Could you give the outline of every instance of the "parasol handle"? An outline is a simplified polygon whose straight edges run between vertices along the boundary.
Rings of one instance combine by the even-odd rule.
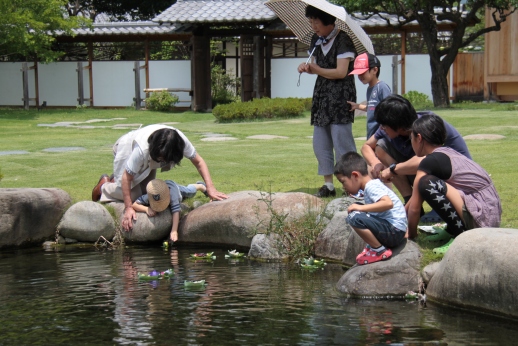
[[[316,48],[321,44],[322,44],[323,39],[321,38],[319,38],[315,44],[315,45],[308,58],[305,63],[305,65],[307,65],[312,57],[313,53],[314,53]],[[299,73],[299,79],[298,77],[297,87],[301,86],[300,85],[300,78],[302,73],[303,72]]]

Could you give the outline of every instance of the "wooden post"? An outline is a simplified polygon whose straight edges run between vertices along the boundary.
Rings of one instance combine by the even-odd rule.
[[[149,40],[150,39],[146,38],[145,43],[145,72],[146,84],[146,88],[147,90],[150,86],[149,69]],[[149,96],[149,93],[146,93],[146,98],[150,97]]]
[[[273,41],[271,36],[267,36],[266,39],[265,65],[265,67],[264,96],[271,98],[271,63],[273,47]]]
[[[243,102],[250,101],[253,97],[254,86],[253,85],[253,39],[250,35],[241,35],[239,49],[240,47],[241,71],[241,99]]]
[[[38,64],[35,60],[33,68],[35,72],[35,99],[36,107],[39,107],[40,104],[39,99],[39,90],[38,71]]]
[[[205,28],[200,28],[193,31],[193,35],[191,38],[192,45],[191,66],[191,81],[193,93],[191,107],[193,111],[208,112],[212,110],[211,81],[210,50],[210,38],[205,33]]]
[[[264,94],[264,47],[263,36],[256,35],[253,39],[253,75],[253,98],[261,98]]]
[[[406,31],[401,32],[401,45],[402,43],[401,50],[401,62],[400,60],[401,66],[401,94],[405,94],[406,92],[405,88],[406,76],[406,66],[405,62],[406,56]]]
[[[134,70],[135,88],[135,96],[133,99],[135,103],[135,108],[136,110],[140,110],[141,106],[140,87],[140,63],[137,61],[134,62],[134,67],[133,72]]]
[[[94,105],[93,83],[93,45],[92,41],[88,41],[88,47],[89,67],[89,82],[90,102],[90,106],[93,107]]]
[[[21,71],[22,71],[23,91],[23,98],[24,108],[25,110],[29,110],[29,95],[28,74],[28,67],[27,62],[23,62]]]
[[[76,69],[78,76],[78,98],[77,100],[79,105],[82,106],[84,103],[84,94],[83,75],[83,66],[82,62],[78,62],[77,65],[77,69]]]
[[[394,94],[398,94],[398,56],[396,55],[395,54],[392,58],[392,93]]]

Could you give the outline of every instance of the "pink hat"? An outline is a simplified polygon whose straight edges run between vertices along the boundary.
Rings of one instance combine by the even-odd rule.
[[[354,74],[358,75],[363,73],[369,70],[374,67],[380,67],[381,65],[378,58],[375,56],[369,53],[364,53],[357,56],[354,62],[354,70],[348,75]]]

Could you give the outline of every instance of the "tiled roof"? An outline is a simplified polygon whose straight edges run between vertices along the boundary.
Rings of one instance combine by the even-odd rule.
[[[257,22],[270,21],[277,18],[274,12],[264,5],[265,0],[178,0],[175,4],[153,19],[154,22],[191,23],[216,23]]]
[[[133,35],[154,34],[152,35],[168,34],[187,33],[192,31],[192,27],[179,24],[173,25],[166,24],[162,25],[149,21],[144,21],[140,22],[122,22],[100,23],[96,23],[92,25],[92,28],[81,28],[73,30],[77,36],[94,36],[117,35]],[[57,36],[63,35],[63,32],[58,32]]]

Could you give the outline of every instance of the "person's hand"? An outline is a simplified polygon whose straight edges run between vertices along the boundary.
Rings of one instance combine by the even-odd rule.
[[[347,209],[347,212],[350,213],[353,211],[361,211],[361,208],[363,205],[356,203],[351,204]]]
[[[157,212],[152,209],[149,206],[146,210],[146,213],[149,217],[153,217],[157,215]]]
[[[382,182],[387,183],[391,182],[393,177],[391,172],[385,169],[379,172],[379,178]]]
[[[298,67],[297,69],[299,73],[308,72],[308,65],[305,63],[301,63]]]
[[[129,232],[133,227],[133,223],[134,219],[136,222],[137,218],[136,213],[134,209],[131,207],[126,207],[124,211],[124,214],[122,222],[122,226],[125,231]]]
[[[347,101],[347,103],[351,106],[351,110],[354,110],[359,109],[359,104],[356,103],[351,101]]]
[[[206,192],[211,201],[215,200],[216,201],[227,199],[228,197],[227,195],[223,193],[218,191],[214,188],[207,188]]]
[[[178,232],[176,231],[171,231],[170,236],[170,241],[172,242],[176,242],[178,239]]]
[[[374,166],[372,170],[372,174],[373,178],[380,178],[380,173],[384,168],[385,170],[385,166],[380,162]]]

